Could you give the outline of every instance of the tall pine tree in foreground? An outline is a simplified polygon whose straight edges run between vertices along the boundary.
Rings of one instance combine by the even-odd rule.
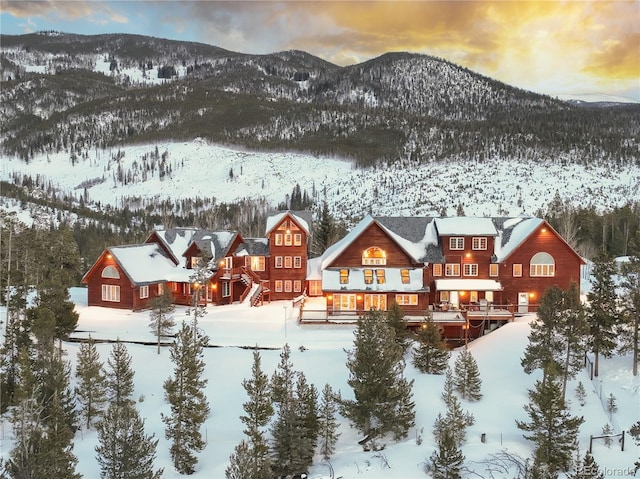
[[[442,338],[440,330],[433,320],[430,313],[424,323],[417,333],[418,344],[413,353],[413,363],[416,368],[423,373],[432,374],[443,374],[447,368],[450,355],[446,343]]]
[[[257,349],[253,354],[252,377],[242,383],[249,400],[242,405],[245,412],[240,418],[246,427],[243,431],[247,438],[242,440],[236,447],[230,458],[230,464],[225,473],[227,479],[242,479],[246,478],[261,479],[270,479],[272,475],[268,444],[265,434],[265,428],[268,424],[273,414],[273,409],[271,398],[269,380],[266,374],[261,369],[261,357]]]
[[[93,340],[90,338],[88,342],[81,344],[77,356],[76,376],[77,380],[77,385],[75,389],[76,394],[76,398],[80,406],[80,411],[84,419],[87,429],[91,426],[93,420],[101,415],[107,400],[105,383],[106,377],[97,349]]]
[[[457,356],[454,366],[454,388],[460,395],[464,399],[472,401],[477,401],[482,398],[481,387],[481,381],[478,368],[477,363],[470,350],[465,349]]]
[[[383,313],[371,310],[358,320],[358,327],[355,332],[354,349],[348,352],[347,366],[350,372],[348,382],[354,392],[355,399],[342,401],[342,412],[359,431],[372,438],[381,437],[391,433],[396,441],[405,437],[415,422],[415,413],[412,392],[413,381],[407,380],[404,376],[403,348],[396,342],[394,330],[387,324]]]
[[[162,415],[162,419],[166,426],[165,432],[166,438],[172,440],[170,452],[176,470],[182,474],[192,474],[195,470],[197,459],[194,453],[202,451],[205,445],[200,429],[211,411],[203,391],[208,381],[203,376],[205,364],[203,358],[203,351],[208,342],[208,337],[184,322],[170,351],[171,359],[174,364],[174,375],[164,382],[165,397],[170,406],[171,414],[167,416]]]
[[[150,314],[150,322],[149,326],[152,333],[157,337],[157,353],[160,354],[161,339],[171,335],[175,326],[175,322],[173,318],[173,313],[175,309],[173,301],[173,295],[167,284],[162,284],[162,293],[149,300]]]
[[[132,359],[127,350],[126,346],[118,340],[113,346],[110,356],[107,361],[108,369],[105,381],[108,403],[121,407],[134,404],[132,397],[134,389],[134,373],[131,366]]]
[[[134,405],[127,403],[120,405],[111,403],[101,421],[97,422],[98,444],[95,448],[97,454],[96,458],[100,468],[100,479],[160,479],[163,473],[162,469],[154,471],[154,463],[156,456],[157,440],[152,436],[146,435],[144,431],[144,423]]]
[[[463,411],[459,401],[454,391],[453,376],[451,369],[448,367],[445,382],[441,396],[447,408],[445,416],[439,413],[435,421],[433,431],[436,442],[440,441],[444,432],[447,431],[452,437],[455,443],[459,447],[465,441],[467,427],[473,425],[475,421],[474,417],[471,413]]]
[[[616,345],[616,330],[619,325],[619,315],[615,285],[613,281],[613,275],[616,270],[612,260],[601,257],[594,262],[592,287],[587,296],[588,303],[587,310],[587,318],[590,329],[590,348],[594,355],[594,375],[599,376],[599,360],[600,356],[610,357]]]
[[[433,479],[461,479],[461,469],[464,459],[464,457],[454,437],[453,432],[448,427],[443,430],[438,439],[438,449],[433,452],[430,458],[430,462],[427,467],[427,471]]]
[[[535,444],[534,459],[534,469],[548,475],[555,476],[558,472],[570,470],[571,462],[571,457],[574,450],[580,425],[584,422],[583,417],[572,417],[563,399],[560,381],[555,375],[549,374],[545,381],[537,381],[533,390],[529,390],[529,403],[523,407],[530,417],[530,422],[516,421],[517,427],[527,433],[522,435]]]
[[[340,435],[337,431],[338,425],[336,418],[336,414],[338,411],[338,406],[335,394],[329,384],[326,384],[322,392],[321,400],[319,410],[319,443],[320,453],[325,460],[329,460],[335,451],[335,446]]]
[[[404,312],[397,302],[393,300],[386,313],[386,319],[388,324],[395,332],[395,341],[402,347],[403,353],[407,351],[412,342],[414,336],[412,331],[408,328],[408,324],[404,316]]]

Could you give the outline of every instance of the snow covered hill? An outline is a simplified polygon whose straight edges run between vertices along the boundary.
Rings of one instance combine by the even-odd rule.
[[[231,202],[244,198],[266,198],[274,207],[285,200],[297,184],[320,202],[326,197],[334,216],[354,223],[367,213],[377,215],[455,215],[459,205],[467,215],[491,216],[529,214],[544,211],[556,195],[574,205],[604,210],[640,199],[640,167],[631,165],[611,168],[568,165],[560,159],[551,158],[545,163],[520,161],[507,163],[497,158],[480,161],[465,161],[412,165],[400,162],[375,168],[356,168],[347,160],[290,153],[264,153],[218,146],[197,138],[191,142],[138,145],[102,150],[91,150],[86,158],[73,161],[64,153],[37,156],[28,163],[11,157],[0,157],[0,179],[7,181],[27,175],[78,199],[119,207],[136,204],[143,208],[156,200],[192,198],[215,198],[217,202]],[[163,179],[160,174],[162,159],[152,164],[150,157],[156,152],[165,159]]]

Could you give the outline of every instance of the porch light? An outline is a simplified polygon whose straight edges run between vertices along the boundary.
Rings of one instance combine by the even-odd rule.
[[[357,299],[358,301],[362,300],[362,295],[357,295]]]
[[[217,288],[217,284],[212,284],[211,287],[212,290],[216,290]]]
[[[542,233],[546,233],[547,231],[547,229],[546,228],[542,228],[541,231]]]
[[[459,294],[461,297],[464,297],[466,293],[465,291],[460,291]]]
[[[333,296],[332,295],[328,295],[327,298],[328,300],[332,300],[333,298]]]
[[[531,292],[530,294],[529,292],[529,298],[532,299],[535,297],[535,293]]]
[[[112,256],[110,253],[106,255],[106,258],[110,260],[111,258],[112,260]]]
[[[465,254],[466,258],[470,258],[471,256],[471,252],[470,254],[469,252]]]

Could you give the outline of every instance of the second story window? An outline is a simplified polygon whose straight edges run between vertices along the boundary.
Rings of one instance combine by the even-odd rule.
[[[341,269],[340,272],[340,284],[346,284],[348,283],[349,275],[349,270],[347,269]]]
[[[433,276],[442,276],[442,264],[433,264]]]
[[[285,246],[291,246],[292,244],[292,236],[294,236],[290,233],[286,233],[284,236],[284,242]]]
[[[486,250],[487,248],[487,238],[485,237],[473,237],[472,242],[472,249],[475,250]]]
[[[464,275],[467,276],[478,276],[478,264],[464,264]]]
[[[521,277],[522,275],[522,264],[513,264],[513,276],[516,277]]]
[[[407,269],[402,269],[401,272],[401,280],[402,284],[409,284],[410,282],[409,270]]]
[[[386,281],[385,274],[385,270],[381,269],[377,269],[376,271],[376,275],[377,283],[380,284],[384,284]]]
[[[460,264],[456,263],[447,263],[445,266],[445,275],[448,276],[460,276]]]
[[[280,233],[276,233],[275,236],[275,245],[278,246],[282,246],[283,242],[283,235]]]
[[[364,280],[365,284],[372,284],[373,282],[373,270],[371,269],[365,269],[364,272]]]
[[[365,250],[362,255],[362,265],[386,265],[386,252],[378,247],[370,247]]]
[[[292,257],[290,256],[286,256],[284,260],[284,267],[289,269],[292,268]]]
[[[233,257],[225,257],[224,260],[224,268],[228,270],[232,269],[233,265]]]
[[[450,243],[450,250],[464,250],[464,237],[452,237],[449,239]]]
[[[282,268],[283,266],[283,257],[281,256],[276,256],[275,259],[275,268]]]
[[[297,233],[295,234],[294,235],[294,246],[301,246],[302,244],[302,235],[298,233]]]
[[[498,276],[499,272],[499,268],[497,263],[493,263],[489,265],[489,276],[494,277]]]

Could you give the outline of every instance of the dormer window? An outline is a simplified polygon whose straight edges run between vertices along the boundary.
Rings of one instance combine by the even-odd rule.
[[[341,269],[340,272],[340,284],[348,284],[349,274],[349,270],[347,269]]]
[[[362,265],[386,265],[386,252],[378,247],[371,247],[366,249],[363,253],[362,258]]]

